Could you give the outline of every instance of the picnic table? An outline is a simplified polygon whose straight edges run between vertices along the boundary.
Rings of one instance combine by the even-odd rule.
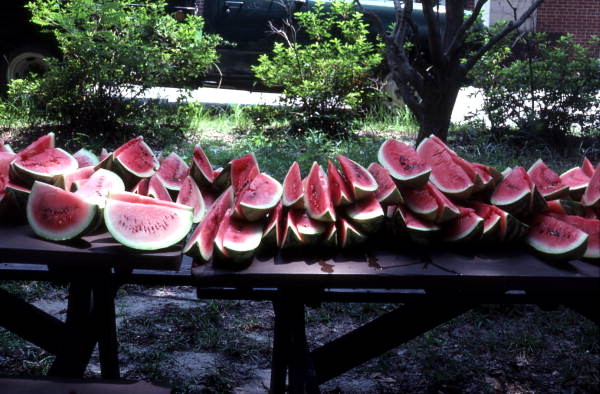
[[[596,304],[600,294],[600,266],[581,261],[571,261],[558,264],[545,263],[523,250],[476,250],[466,253],[441,249],[422,249],[395,247],[374,242],[354,252],[312,255],[310,251],[256,257],[251,264],[241,267],[224,267],[217,264],[195,265],[190,258],[181,256],[180,247],[153,253],[132,251],[116,243],[107,233],[93,236],[74,243],[56,243],[39,240],[27,226],[10,227],[0,226],[0,279],[17,280],[42,280],[69,283],[68,314],[64,323],[5,291],[0,291],[0,325],[57,356],[48,374],[56,376],[80,377],[84,372],[94,347],[98,342],[102,378],[119,378],[119,373],[114,304],[116,290],[125,283],[157,285],[195,285],[199,298],[272,300],[275,313],[271,384],[271,393],[285,392],[287,383],[289,392],[318,392],[318,385],[469,310],[482,303],[531,303],[549,306],[563,304],[579,312],[600,325],[600,312]],[[305,307],[329,301],[402,303],[398,308],[317,349],[309,350],[306,339]]]

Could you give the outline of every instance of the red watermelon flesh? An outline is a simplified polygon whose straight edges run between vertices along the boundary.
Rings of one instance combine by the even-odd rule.
[[[176,192],[180,190],[184,182],[190,171],[190,169],[180,156],[173,152],[168,155],[161,163],[156,175],[160,179],[167,190]]]
[[[13,161],[11,165],[14,176],[14,183],[19,184],[25,187],[32,185],[34,180],[38,180],[44,182],[49,183],[55,180],[57,176],[73,172],[78,169],[78,163],[71,155],[59,148],[50,148],[36,154],[31,152],[25,156],[19,156]]]
[[[229,260],[238,263],[247,261],[251,259],[255,251],[259,246],[262,238],[263,228],[262,222],[249,222],[242,219],[231,217],[228,225],[223,235],[222,245],[226,253]]]
[[[381,146],[378,152],[378,160],[381,165],[389,171],[391,177],[406,187],[417,188],[422,187],[429,179],[431,168],[418,154],[413,148],[401,142],[391,139],[387,139]]]
[[[227,259],[228,255],[227,251],[224,247],[223,242],[228,228],[229,228],[233,213],[233,209],[229,208],[225,213],[219,225],[214,241],[214,250],[213,254],[219,258],[223,259]]]
[[[402,205],[399,205],[394,215],[394,217],[399,226],[405,230],[412,241],[419,244],[428,244],[433,241],[440,229],[440,227],[433,223],[420,218],[416,216],[408,209]]]
[[[210,260],[213,254],[214,240],[218,232],[219,226],[225,215],[228,209],[232,208],[233,204],[233,193],[230,187],[223,192],[223,193],[215,202],[202,221],[196,228],[190,237],[182,252],[189,254],[196,259],[199,259],[206,262]]]
[[[98,165],[99,161],[98,157],[90,151],[82,148],[73,154],[73,157],[78,161],[79,168]]]
[[[328,185],[328,181],[324,172],[317,162],[314,162],[312,166],[309,174],[306,180],[304,195],[304,204],[309,215],[312,219],[328,222],[335,222],[336,216],[334,208],[331,199]]]
[[[449,242],[466,242],[480,239],[483,233],[484,227],[484,219],[477,215],[474,209],[464,207],[460,207],[460,215],[455,219],[446,223],[443,228],[443,240]]]
[[[234,195],[234,200],[237,201],[240,195],[260,172],[255,156],[251,153],[231,161],[231,183]]]
[[[494,184],[495,180],[496,180],[494,175],[501,179],[501,175],[495,170],[484,164],[476,163],[472,163],[473,167],[477,174],[482,184],[480,189],[485,189]]]
[[[138,204],[155,205],[178,209],[187,210],[191,210],[191,208],[189,207],[175,202],[162,200],[130,192],[113,192],[109,194],[109,199],[120,201],[133,203]]]
[[[430,194],[436,199],[438,206],[438,210],[435,217],[434,222],[437,223],[443,223],[454,219],[459,216],[460,212],[459,208],[442,193],[430,182],[425,186],[430,190]]]
[[[478,216],[484,219],[483,228],[482,240],[491,241],[501,241],[506,231],[506,221],[502,221],[502,216],[497,211],[497,207],[479,202],[473,202],[471,205]]]
[[[345,212],[347,216],[355,226],[365,233],[372,233],[378,230],[384,218],[384,212],[382,206],[373,194],[372,196],[366,198],[358,201],[346,207]]]
[[[120,177],[113,172],[103,169],[99,169],[92,174],[80,188],[74,193],[89,203],[98,205],[101,209],[105,207],[107,196],[112,192],[121,192],[125,191],[125,187]]]
[[[115,158],[119,156],[122,153],[131,147],[142,142],[143,141],[143,137],[141,135],[130,140],[123,144],[119,147],[112,153]]]
[[[536,215],[530,222],[530,229],[526,239],[527,244],[542,257],[555,260],[577,259],[583,256],[587,248],[589,236],[586,233],[571,225],[553,217],[546,215]]]
[[[563,184],[558,174],[551,169],[544,163],[542,159],[538,159],[530,168],[528,171],[529,178],[536,186],[538,190],[545,199],[550,200],[562,197],[563,196],[568,195],[569,189],[567,185]]]
[[[108,158],[108,157],[112,155],[112,152],[108,152],[106,148],[102,148],[99,157],[99,161],[101,162]]]
[[[262,243],[267,247],[275,246],[279,248],[283,240],[283,234],[284,230],[283,221],[284,217],[283,210],[283,204],[281,200],[271,212],[269,216],[268,220],[263,232],[263,239]]]
[[[283,188],[279,182],[265,173],[260,173],[252,180],[241,194],[236,202],[236,211],[241,212],[241,216],[247,220],[253,222],[263,219],[276,205],[281,199]]]
[[[589,219],[577,216],[569,215],[553,215],[554,217],[579,229],[588,234],[588,243],[587,248],[583,256],[584,258],[595,259],[600,259],[600,220],[596,219]]]
[[[378,184],[378,188],[375,193],[375,196],[380,203],[385,205],[392,204],[398,204],[403,202],[402,196],[395,183],[389,173],[390,172],[378,163],[371,163],[368,168],[368,170],[373,176]]]
[[[408,208],[416,215],[428,221],[433,221],[438,216],[439,208],[438,201],[432,192],[432,185],[429,181],[426,185],[418,189],[407,189],[404,191],[405,203]]]
[[[55,136],[52,132],[39,138],[28,146],[22,151],[18,153],[19,157],[23,158],[27,158],[31,156],[39,154],[48,149],[55,148]]]
[[[287,213],[286,218],[284,222],[284,230],[281,245],[281,249],[290,248],[294,248],[303,245],[305,242],[302,236],[299,232],[295,222],[295,219],[298,214],[295,210],[289,210]]]
[[[204,199],[199,187],[197,185],[191,176],[187,176],[184,180],[176,199],[176,203],[182,204],[193,208],[193,222],[198,223],[201,221],[206,213],[206,207]]]
[[[9,175],[10,163],[18,156],[12,153],[6,152],[0,152],[0,191],[4,190],[4,186],[9,180]]]
[[[149,178],[147,196],[166,201],[172,201],[172,198],[165,186],[160,179],[156,174]]]
[[[78,196],[62,189],[48,184],[36,181],[31,191],[27,205],[27,219],[34,232],[42,238],[55,241],[67,241],[81,236],[93,227],[99,210],[96,205],[88,203]]]
[[[292,207],[300,209],[304,207],[303,198],[303,194],[304,194],[300,169],[298,162],[294,161],[287,173],[284,179],[283,186],[283,194],[282,198],[284,207]]]
[[[592,207],[600,205],[600,164],[595,170],[591,177],[588,185],[582,197],[581,201],[584,206],[588,207]]]
[[[558,200],[552,200],[547,202],[547,212],[565,215],[569,215],[584,216],[584,208],[579,202],[571,200],[565,200],[562,199]]]
[[[334,163],[330,160],[328,160],[328,184],[331,195],[332,204],[337,207],[350,204],[353,200],[352,196],[345,179],[342,177]]]
[[[445,146],[441,146],[431,138],[426,138],[418,146],[417,151],[422,159],[432,168],[430,180],[439,190],[450,197],[464,199],[468,199],[475,188],[475,184],[471,178],[460,165],[456,164],[453,153],[449,152]]]
[[[569,187],[570,193],[571,198],[578,200],[580,200],[583,194],[589,183],[591,176],[586,173],[582,168],[578,167],[573,167],[560,175],[560,179],[563,184]]]
[[[298,233],[301,235],[302,239],[305,244],[314,244],[319,242],[323,236],[327,228],[326,223],[312,219],[305,211],[301,210],[293,210],[292,212],[293,220],[297,229]]]
[[[340,154],[336,156],[340,163],[341,169],[351,194],[354,200],[359,200],[374,194],[378,187],[376,180],[374,178],[366,169],[356,162]]]
[[[131,190],[131,192],[134,193],[144,196],[147,196],[148,194],[150,178],[142,178]]]
[[[517,166],[508,173],[504,178],[496,187],[490,199],[491,203],[505,210],[510,213],[517,214],[521,212],[529,207],[532,194],[531,183],[525,170],[522,166]]]
[[[594,167],[590,160],[586,157],[584,155],[584,158],[582,162],[581,168],[585,174],[589,176],[590,177],[593,175],[594,171]]]
[[[200,145],[196,145],[193,152],[192,161],[191,174],[194,179],[199,186],[203,186],[210,185],[213,183],[216,176],[213,171],[212,166],[208,158],[202,149]]]

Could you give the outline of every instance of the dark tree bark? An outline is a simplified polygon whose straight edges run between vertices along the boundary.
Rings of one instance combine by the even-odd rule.
[[[417,48],[409,53],[405,45],[411,38],[416,38],[416,27],[411,19],[413,4],[412,0],[394,0],[396,12],[396,25],[390,33],[376,15],[365,11],[381,36],[386,48],[386,59],[393,79],[404,101],[416,118],[420,126],[416,144],[432,133],[446,141],[452,112],[458,93],[466,78],[467,74],[480,59],[488,51],[511,32],[521,26],[544,0],[535,0],[519,19],[509,22],[496,34],[476,50],[469,52],[467,48],[466,39],[473,30],[477,19],[487,0],[477,0],[471,14],[465,19],[465,0],[446,0],[445,24],[440,23],[440,15],[435,0],[421,0],[428,33],[428,48],[424,51]],[[418,45],[417,39],[411,39],[414,45]]]

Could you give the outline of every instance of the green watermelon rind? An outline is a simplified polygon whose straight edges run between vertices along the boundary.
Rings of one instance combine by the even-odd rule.
[[[380,147],[378,151],[377,157],[379,162],[383,167],[387,169],[390,174],[390,176],[403,185],[407,187],[413,188],[417,188],[421,187],[426,184],[429,179],[431,172],[431,168],[429,167],[424,168],[423,171],[419,172],[415,174],[408,175],[402,174],[396,171],[393,166],[385,157],[384,150],[386,145],[390,143],[389,141],[394,141],[390,139],[384,142]]]
[[[295,248],[301,246],[305,244],[304,240],[293,220],[293,212],[289,210],[285,222],[285,226],[281,244],[281,249],[291,248]]]
[[[348,221],[341,217],[338,223],[338,244],[340,248],[349,248],[361,244],[367,240],[367,236],[365,235]]]
[[[358,200],[366,198],[374,194],[378,187],[378,185],[372,174],[365,168],[357,162],[338,153],[337,157],[349,189],[353,195],[354,200]],[[353,181],[353,173],[348,166],[352,166],[365,175],[366,181],[362,183],[356,182]]]
[[[546,243],[536,239],[532,234],[531,230],[525,239],[527,244],[536,252],[548,259],[555,260],[569,260],[583,257],[584,254],[587,248],[588,235],[584,232],[578,229],[578,236],[569,247],[553,248]]]
[[[252,204],[245,202],[243,194],[241,196],[241,200],[239,204],[244,218],[245,218],[249,221],[257,221],[263,219],[277,204],[281,199],[283,192],[283,187],[278,181],[265,173],[262,173],[258,175],[266,178],[275,189],[271,195],[271,199],[266,201],[262,204]]]
[[[600,206],[600,165],[598,165],[590,179],[590,181],[581,199],[582,205],[585,207],[593,207]]]
[[[383,222],[385,215],[383,210],[379,204],[379,208],[369,211],[362,210],[360,202],[349,205],[345,209],[345,214],[351,221],[358,228],[365,233],[373,233],[378,230]]]
[[[227,258],[233,262],[239,263],[247,261],[252,258],[261,242],[263,233],[263,227],[261,223],[257,222],[246,222],[245,224],[250,226],[254,230],[248,238],[243,242],[236,243],[228,241],[227,234],[227,229],[223,241],[223,247],[227,256]]]
[[[77,160],[67,152],[60,148],[51,148],[57,150],[64,154],[70,162],[67,167],[48,173],[39,172],[30,170],[20,165],[17,159],[12,162],[10,170],[15,172],[12,175],[18,180],[26,186],[31,184],[32,185],[34,181],[40,181],[46,183],[54,183],[59,176],[73,172],[79,168]]]
[[[90,160],[91,164],[88,165],[94,166],[98,165],[100,161],[97,155],[86,149],[82,148],[76,152],[72,155],[77,161],[77,155],[85,157]]]
[[[461,243],[468,242],[481,238],[484,228],[484,218],[478,217],[469,227],[465,229],[461,232],[452,236],[443,236],[443,240],[446,242],[456,243],[461,242]],[[447,224],[451,225],[452,221]]]
[[[26,211],[27,220],[35,234],[45,239],[53,241],[68,241],[83,236],[97,225],[97,219],[99,211],[97,206],[89,203],[72,193],[63,190],[59,188],[39,181],[35,181],[30,193],[30,197],[27,202]],[[57,189],[57,193],[80,201],[88,208],[87,212],[83,215],[78,226],[74,227],[71,231],[58,234],[50,232],[42,228],[34,219],[34,208],[36,193],[41,188],[48,188]]]
[[[191,229],[193,221],[193,212],[188,209],[171,208],[161,205],[154,205],[157,207],[171,212],[177,216],[178,220],[178,225],[174,226],[174,231],[163,235],[158,239],[142,243],[134,241],[128,238],[126,234],[120,231],[114,224],[111,219],[111,214],[114,209],[125,209],[129,216],[134,214],[136,207],[148,206],[145,204],[121,201],[109,198],[104,209],[104,221],[108,231],[113,237],[117,241],[127,247],[138,250],[158,250],[167,248],[172,246],[183,240],[187,235]]]

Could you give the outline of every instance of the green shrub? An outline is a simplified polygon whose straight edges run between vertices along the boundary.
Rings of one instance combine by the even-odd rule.
[[[140,121],[151,125],[157,102],[137,100],[151,87],[167,82],[183,87],[189,87],[198,82],[209,66],[217,60],[215,48],[221,38],[203,33],[203,19],[197,16],[187,16],[183,22],[178,22],[165,11],[166,1],[137,1],[135,6],[130,6],[131,0],[33,0],[28,6],[32,13],[34,22],[53,33],[61,50],[61,59],[49,59],[50,69],[45,75],[31,78],[27,87],[22,83],[12,86],[8,100],[18,101],[17,97],[27,90],[27,96],[35,99],[35,107],[47,116],[49,120],[65,124],[71,129],[89,133],[114,133],[120,130],[138,131]]]
[[[289,24],[288,32],[278,31],[284,40],[275,44],[272,55],[260,55],[258,65],[252,68],[258,78],[269,87],[279,86],[283,88],[284,115],[291,121],[292,128],[299,131],[305,131],[311,128],[319,129],[331,134],[336,134],[344,129],[348,124],[377,93],[372,76],[375,68],[382,62],[382,46],[369,39],[368,26],[360,12],[356,11],[353,2],[341,0],[333,0],[328,11],[322,3],[316,3],[310,11],[294,13],[294,17],[297,22],[297,28]],[[306,43],[295,39],[299,32],[306,35]]]
[[[529,135],[539,136],[555,144],[562,144],[576,124],[582,135],[589,135],[600,127],[600,102],[598,96],[600,89],[600,62],[596,55],[600,41],[596,36],[587,46],[576,43],[571,35],[562,36],[554,42],[549,41],[544,34],[524,35],[516,41],[514,36],[506,43],[518,43],[524,55],[516,58],[509,44],[502,45],[485,56],[471,74],[473,81],[483,92],[483,110],[489,118],[494,130],[504,130],[515,126]]]

